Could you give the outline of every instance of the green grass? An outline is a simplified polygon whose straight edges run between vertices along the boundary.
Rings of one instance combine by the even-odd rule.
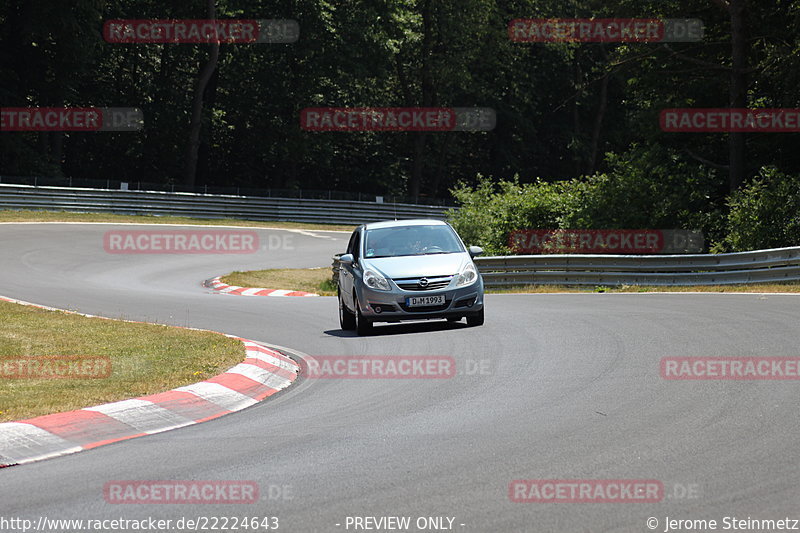
[[[50,311],[0,301],[0,364],[9,359],[69,356],[109,357],[111,365],[110,377],[103,379],[10,379],[0,372],[0,421],[9,421],[81,408],[160,392],[206,379],[220,373],[241,362],[246,355],[242,343],[219,334],[172,327],[93,318],[56,311]]]
[[[169,216],[122,215],[99,213],[75,213],[59,211],[0,210],[0,222],[100,222],[123,223],[162,224],[202,225],[223,225],[262,228],[297,229],[341,231],[351,232],[356,226],[334,224],[324,224],[270,221],[250,221],[235,219],[205,219]]]
[[[315,293],[324,296],[336,296],[336,287],[331,280],[331,267],[321,267],[309,269],[273,269],[243,272],[234,272],[220,278],[224,283],[244,287],[276,289],[282,289]]]

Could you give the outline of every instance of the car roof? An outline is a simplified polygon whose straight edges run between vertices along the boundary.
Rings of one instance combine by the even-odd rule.
[[[386,228],[412,226],[435,225],[445,226],[448,224],[444,221],[433,219],[408,219],[404,220],[385,221],[365,224],[364,228],[368,230],[371,229]]]

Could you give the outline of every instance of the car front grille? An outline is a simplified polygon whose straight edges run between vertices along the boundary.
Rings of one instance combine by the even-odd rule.
[[[437,277],[404,278],[393,280],[397,285],[400,288],[407,291],[423,291],[438,290],[446,288],[450,283],[453,277],[453,276]],[[427,285],[419,283],[422,280],[427,280]]]

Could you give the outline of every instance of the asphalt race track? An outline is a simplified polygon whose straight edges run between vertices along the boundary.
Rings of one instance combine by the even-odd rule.
[[[50,460],[0,470],[0,516],[32,518],[173,518],[207,516],[278,516],[281,531],[346,531],[347,516],[454,517],[453,530],[466,532],[513,531],[552,532],[649,531],[645,521],[654,516],[663,532],[665,519],[800,518],[800,381],[671,381],[660,378],[659,361],[666,356],[797,356],[800,351],[800,295],[626,294],[489,295],[485,327],[439,322],[376,326],[376,334],[363,339],[339,330],[336,299],[248,297],[214,294],[200,282],[231,270],[329,265],[332,254],[344,250],[348,234],[316,231],[258,230],[262,241],[282,244],[253,255],[114,255],[103,252],[103,232],[119,226],[86,224],[0,224],[0,294],[40,304],[105,316],[211,329],[285,347],[310,355],[448,355],[456,359],[460,373],[451,379],[375,380],[305,379],[257,406],[210,422]],[[113,505],[103,499],[103,484],[115,480],[254,480],[261,488],[263,501],[250,505]],[[509,483],[516,479],[651,479],[663,481],[665,496],[660,503],[515,503],[509,500]]]

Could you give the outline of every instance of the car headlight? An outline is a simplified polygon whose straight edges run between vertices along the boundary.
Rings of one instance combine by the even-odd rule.
[[[363,280],[366,286],[371,289],[376,290],[388,291],[390,288],[388,281],[382,276],[371,270],[366,270],[363,275]]]
[[[460,287],[469,285],[475,282],[478,278],[478,273],[476,268],[474,264],[471,262],[469,262],[458,276],[458,280],[456,286]]]

